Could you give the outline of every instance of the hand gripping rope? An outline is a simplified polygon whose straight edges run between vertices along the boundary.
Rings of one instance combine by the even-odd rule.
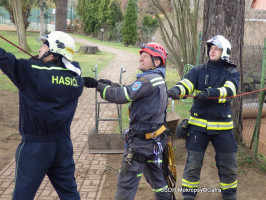
[[[266,88],[262,89],[261,89],[253,91],[240,94],[234,96],[222,97],[208,97],[208,99],[212,99],[227,98],[233,98],[246,95],[254,93],[261,91],[262,91],[266,90]],[[190,95],[179,95],[177,96],[184,97],[194,97],[196,96]]]

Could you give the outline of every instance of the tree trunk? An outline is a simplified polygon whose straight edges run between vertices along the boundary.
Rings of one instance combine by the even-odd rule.
[[[44,8],[45,0],[41,0],[40,3],[40,35],[43,35],[44,33]]]
[[[57,31],[61,31],[66,32],[67,30],[67,14],[68,4],[68,0],[56,0],[56,17],[55,30]]]
[[[26,36],[26,32],[24,23],[23,19],[22,8],[22,4],[21,0],[12,0],[13,6],[13,10],[14,16],[17,32],[19,44],[20,47],[25,50],[28,51],[30,50],[27,43]]]
[[[242,69],[242,50],[244,34],[245,5],[245,0],[231,1],[233,0],[205,0],[204,5],[204,11],[203,34],[201,49],[201,53],[202,63],[207,60],[206,56],[206,52],[205,45],[207,40],[217,35],[222,35],[229,40],[232,46],[232,50],[230,60],[237,64],[237,68],[241,75],[241,81],[239,89],[239,92],[241,92],[243,70]],[[242,142],[242,98],[238,97],[234,99],[232,104],[234,127],[235,133],[238,143]]]

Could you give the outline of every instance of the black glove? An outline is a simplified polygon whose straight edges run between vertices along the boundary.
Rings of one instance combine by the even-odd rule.
[[[84,85],[85,87],[90,88],[96,88],[98,84],[98,81],[91,77],[83,77]]]
[[[104,84],[110,85],[111,87],[112,83],[110,80],[106,79],[99,79],[98,82],[100,82]]]
[[[188,134],[188,119],[184,119],[177,127],[176,129],[176,133],[177,139],[182,139],[180,138],[185,139],[186,139],[186,138]]]
[[[200,99],[198,100],[204,101],[208,99],[209,95],[207,91],[205,91],[198,93],[195,97],[195,99]]]
[[[180,98],[179,94],[180,95],[181,94],[179,90],[177,90],[171,89],[167,91],[168,93],[168,97],[170,97],[175,100],[179,100]]]

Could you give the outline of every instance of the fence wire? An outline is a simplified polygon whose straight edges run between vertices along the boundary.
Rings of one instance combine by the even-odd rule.
[[[242,59],[243,79],[243,85],[242,92],[244,93],[258,90],[260,89],[261,75],[262,70],[263,52],[264,48],[260,46],[244,46],[243,49]],[[259,92],[254,93],[242,96],[243,100],[243,110],[242,108],[243,116],[243,129],[242,133],[243,137],[243,142],[246,146],[250,147],[253,133],[255,127],[259,104]],[[265,131],[261,127],[260,137],[259,150],[262,149],[266,150],[266,136]],[[261,123],[261,126],[265,126],[263,125],[266,124],[266,108],[263,108]],[[262,153],[266,155],[266,151]]]

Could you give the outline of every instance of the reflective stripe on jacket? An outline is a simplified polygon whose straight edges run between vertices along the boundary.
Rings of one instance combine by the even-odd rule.
[[[199,127],[204,128],[210,131],[221,131],[226,130],[233,129],[233,125],[232,114],[230,103],[232,100],[232,98],[225,98],[228,97],[235,96],[237,92],[239,84],[240,76],[239,72],[236,70],[236,66],[233,64],[225,62],[227,61],[210,62],[210,61],[202,65],[192,68],[185,78],[176,84],[172,89],[179,90],[181,95],[189,95],[193,93],[196,94],[203,91],[207,91],[210,97],[221,97],[218,99],[209,99],[205,101],[194,99],[193,104],[190,111],[191,115],[189,118],[189,124],[195,126]]]
[[[153,73],[155,74],[149,74],[142,76],[132,83],[132,84],[119,87],[113,87],[105,85],[106,84],[99,83],[97,89],[101,94],[102,98],[110,102],[122,104],[126,103],[131,102],[130,108],[130,127],[137,131],[146,131],[155,130],[159,128],[165,121],[167,102],[168,102],[165,82],[163,77],[159,74]]]

